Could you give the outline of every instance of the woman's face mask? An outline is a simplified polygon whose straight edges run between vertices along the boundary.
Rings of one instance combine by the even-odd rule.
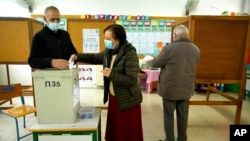
[[[105,47],[108,49],[114,49],[115,47],[115,45],[114,47],[111,40],[104,40]]]

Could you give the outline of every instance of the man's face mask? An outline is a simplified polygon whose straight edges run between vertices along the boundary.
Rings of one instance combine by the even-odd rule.
[[[48,27],[48,29],[49,27],[52,31],[57,32],[60,27],[60,24],[55,22],[49,22]]]
[[[114,49],[116,47],[112,45],[112,41],[110,40],[104,40],[105,47],[108,49]]]

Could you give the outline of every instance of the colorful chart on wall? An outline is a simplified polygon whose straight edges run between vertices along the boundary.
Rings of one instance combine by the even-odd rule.
[[[171,42],[171,25],[177,21],[175,20],[117,20],[116,23],[124,26],[125,29],[127,34],[127,40],[135,46],[138,55],[158,55],[159,53],[157,47],[157,42],[162,42],[164,46],[165,45]]]

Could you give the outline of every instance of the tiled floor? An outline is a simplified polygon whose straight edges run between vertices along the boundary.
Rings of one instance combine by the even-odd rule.
[[[190,111],[188,129],[188,141],[229,141],[229,125],[234,123],[235,112],[236,110],[236,106],[214,106],[190,105]],[[143,92],[142,115],[143,119],[144,141],[156,141],[164,138],[162,111],[162,102],[161,98],[155,93],[148,94]],[[102,97],[103,89],[83,88],[81,91],[81,106],[107,106],[102,104]],[[16,141],[16,134],[14,120],[11,118],[0,114],[0,141]],[[242,110],[241,119],[241,124],[250,124],[250,99],[248,96],[244,101]],[[27,117],[27,124],[28,128],[26,129],[21,128],[21,134],[27,133],[29,128],[36,122],[36,118],[32,115]],[[101,114],[102,139],[105,131],[105,126],[107,110],[103,110]],[[205,100],[205,94],[194,94],[191,100]],[[25,96],[26,102],[32,105],[33,103],[33,97],[29,96]],[[218,100],[223,98],[213,93],[210,98],[213,99]],[[21,141],[32,141],[32,135],[22,139]]]

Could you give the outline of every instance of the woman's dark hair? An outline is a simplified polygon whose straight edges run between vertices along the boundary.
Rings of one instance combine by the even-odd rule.
[[[119,40],[119,44],[122,45],[126,40],[126,32],[124,28],[122,28],[124,27],[118,24],[112,24],[110,25],[104,29],[104,33],[108,30],[112,32],[112,35],[114,39],[118,39]]]

